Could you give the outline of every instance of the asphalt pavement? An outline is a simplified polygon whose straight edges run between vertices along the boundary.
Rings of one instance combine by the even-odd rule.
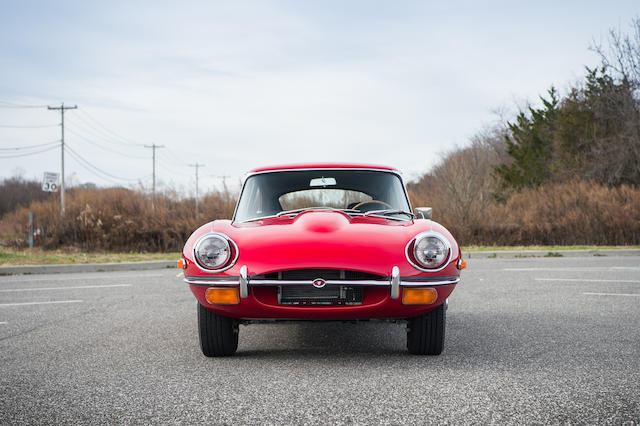
[[[444,354],[434,358],[407,354],[404,325],[388,323],[305,323],[241,326],[238,355],[222,359],[204,358],[198,344],[195,300],[175,270],[125,271],[0,277],[0,424],[226,423],[230,424],[423,423],[543,423],[636,424],[640,422],[640,256],[587,256],[566,258],[469,259],[462,282],[450,297]]]

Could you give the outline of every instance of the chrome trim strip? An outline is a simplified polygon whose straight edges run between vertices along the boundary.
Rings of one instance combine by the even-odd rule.
[[[399,268],[395,265],[392,269],[391,279],[390,280],[391,290],[390,295],[392,299],[398,299],[399,297],[400,283],[400,275]]]
[[[185,283],[194,285],[215,286],[240,285],[240,281],[239,277],[230,277],[224,280],[214,280],[203,278],[188,277],[183,279]],[[271,286],[294,285],[307,285],[312,286],[312,280],[252,280],[247,277],[247,287],[252,286]],[[367,286],[392,286],[390,280],[327,280],[325,285]],[[437,281],[403,281],[399,277],[399,286],[408,287],[425,287],[455,284],[460,283],[460,278]]]
[[[410,282],[428,282],[433,281],[437,282],[442,281],[452,281],[461,277],[458,275],[453,275],[449,276],[445,276],[427,277],[417,276],[405,277],[401,277],[402,283],[406,284]]]
[[[409,241],[405,247],[405,255],[407,260],[412,266],[421,271],[428,272],[436,272],[440,271],[444,269],[448,266],[451,261],[452,257],[452,252],[451,245],[448,239],[443,235],[437,232],[431,230],[429,231],[421,232],[415,236]],[[434,236],[441,240],[445,244],[448,249],[448,255],[447,260],[443,262],[442,266],[435,268],[430,269],[422,267],[414,262],[413,262],[409,253],[409,248],[412,242],[416,241],[420,238],[428,237],[429,236]]]
[[[218,280],[214,281],[210,280],[202,279],[184,278],[184,282],[191,285],[215,286],[226,286],[233,285],[237,286],[240,282],[237,280]]]
[[[371,280],[325,280],[325,285],[336,285],[359,286],[389,286],[389,281]],[[249,283],[252,286],[256,285],[259,286],[277,286],[300,285],[313,285],[313,280],[250,280]]]
[[[440,286],[444,285],[457,284],[460,282],[460,278],[453,279],[440,281],[411,281],[401,282],[401,286],[406,287],[423,287]]]
[[[239,284],[240,288],[240,297],[243,298],[247,298],[248,296],[248,287],[247,266],[243,265],[240,270]]]
[[[199,237],[196,241],[193,246],[193,262],[202,272],[209,273],[217,273],[222,272],[232,267],[238,259],[239,253],[238,247],[234,241],[230,237],[225,234],[217,232],[211,231]],[[228,242],[231,247],[232,244],[235,255],[231,261],[225,266],[221,268],[217,269],[208,269],[203,267],[199,264],[198,259],[196,253],[198,246],[204,239],[212,235],[218,236],[224,239]],[[213,223],[211,226],[213,230]]]
[[[368,215],[365,216],[363,213],[354,213],[350,214],[339,209],[326,208],[328,209],[314,208],[313,207],[309,209],[299,213],[304,213],[310,211],[334,212],[338,212],[346,215],[352,217],[370,217],[387,219],[391,220],[406,221],[410,221],[414,219],[409,217],[397,217],[374,214]],[[253,219],[249,219],[241,222],[235,222],[238,223],[245,223],[267,219],[271,219],[273,218],[297,216],[299,214],[293,215],[294,214],[286,215],[271,215],[258,217]]]

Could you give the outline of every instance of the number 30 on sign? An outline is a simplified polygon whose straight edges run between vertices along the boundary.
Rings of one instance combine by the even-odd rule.
[[[48,172],[44,172],[43,180],[42,185],[42,190],[48,192],[57,192],[58,188],[59,173]]]

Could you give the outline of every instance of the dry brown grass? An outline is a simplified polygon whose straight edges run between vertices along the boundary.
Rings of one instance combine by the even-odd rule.
[[[176,251],[181,249],[188,236],[200,225],[214,219],[231,217],[236,201],[227,193],[211,193],[202,198],[199,208],[200,214],[196,217],[194,199],[181,200],[174,194],[167,194],[156,196],[152,203],[151,197],[140,192],[121,188],[110,189],[76,189],[67,192],[65,216],[60,218],[60,206],[58,201],[35,202],[26,208],[22,207],[4,216],[0,222],[0,233],[7,235],[27,235],[28,212],[33,210],[35,217],[35,225],[42,230],[42,245],[46,248],[57,248],[63,246],[73,246],[88,250]]]
[[[434,207],[434,220],[441,222],[454,234],[461,244],[468,245],[634,245],[640,244],[640,189],[625,185],[614,187],[577,180],[567,183],[547,184],[535,189],[528,189],[512,195],[505,204],[490,204],[482,211],[470,217],[459,214],[443,192],[429,199],[412,195],[413,205],[430,205]]]

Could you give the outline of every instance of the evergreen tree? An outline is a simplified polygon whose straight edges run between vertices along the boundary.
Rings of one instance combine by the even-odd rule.
[[[527,187],[535,187],[547,181],[551,174],[551,166],[555,121],[558,110],[558,98],[556,89],[552,87],[548,92],[549,98],[540,97],[543,104],[541,108],[528,107],[528,112],[521,111],[514,122],[507,123],[509,131],[506,136],[507,153],[514,161],[510,164],[503,164],[495,168],[495,175],[499,180],[503,190],[513,189],[518,190]]]

